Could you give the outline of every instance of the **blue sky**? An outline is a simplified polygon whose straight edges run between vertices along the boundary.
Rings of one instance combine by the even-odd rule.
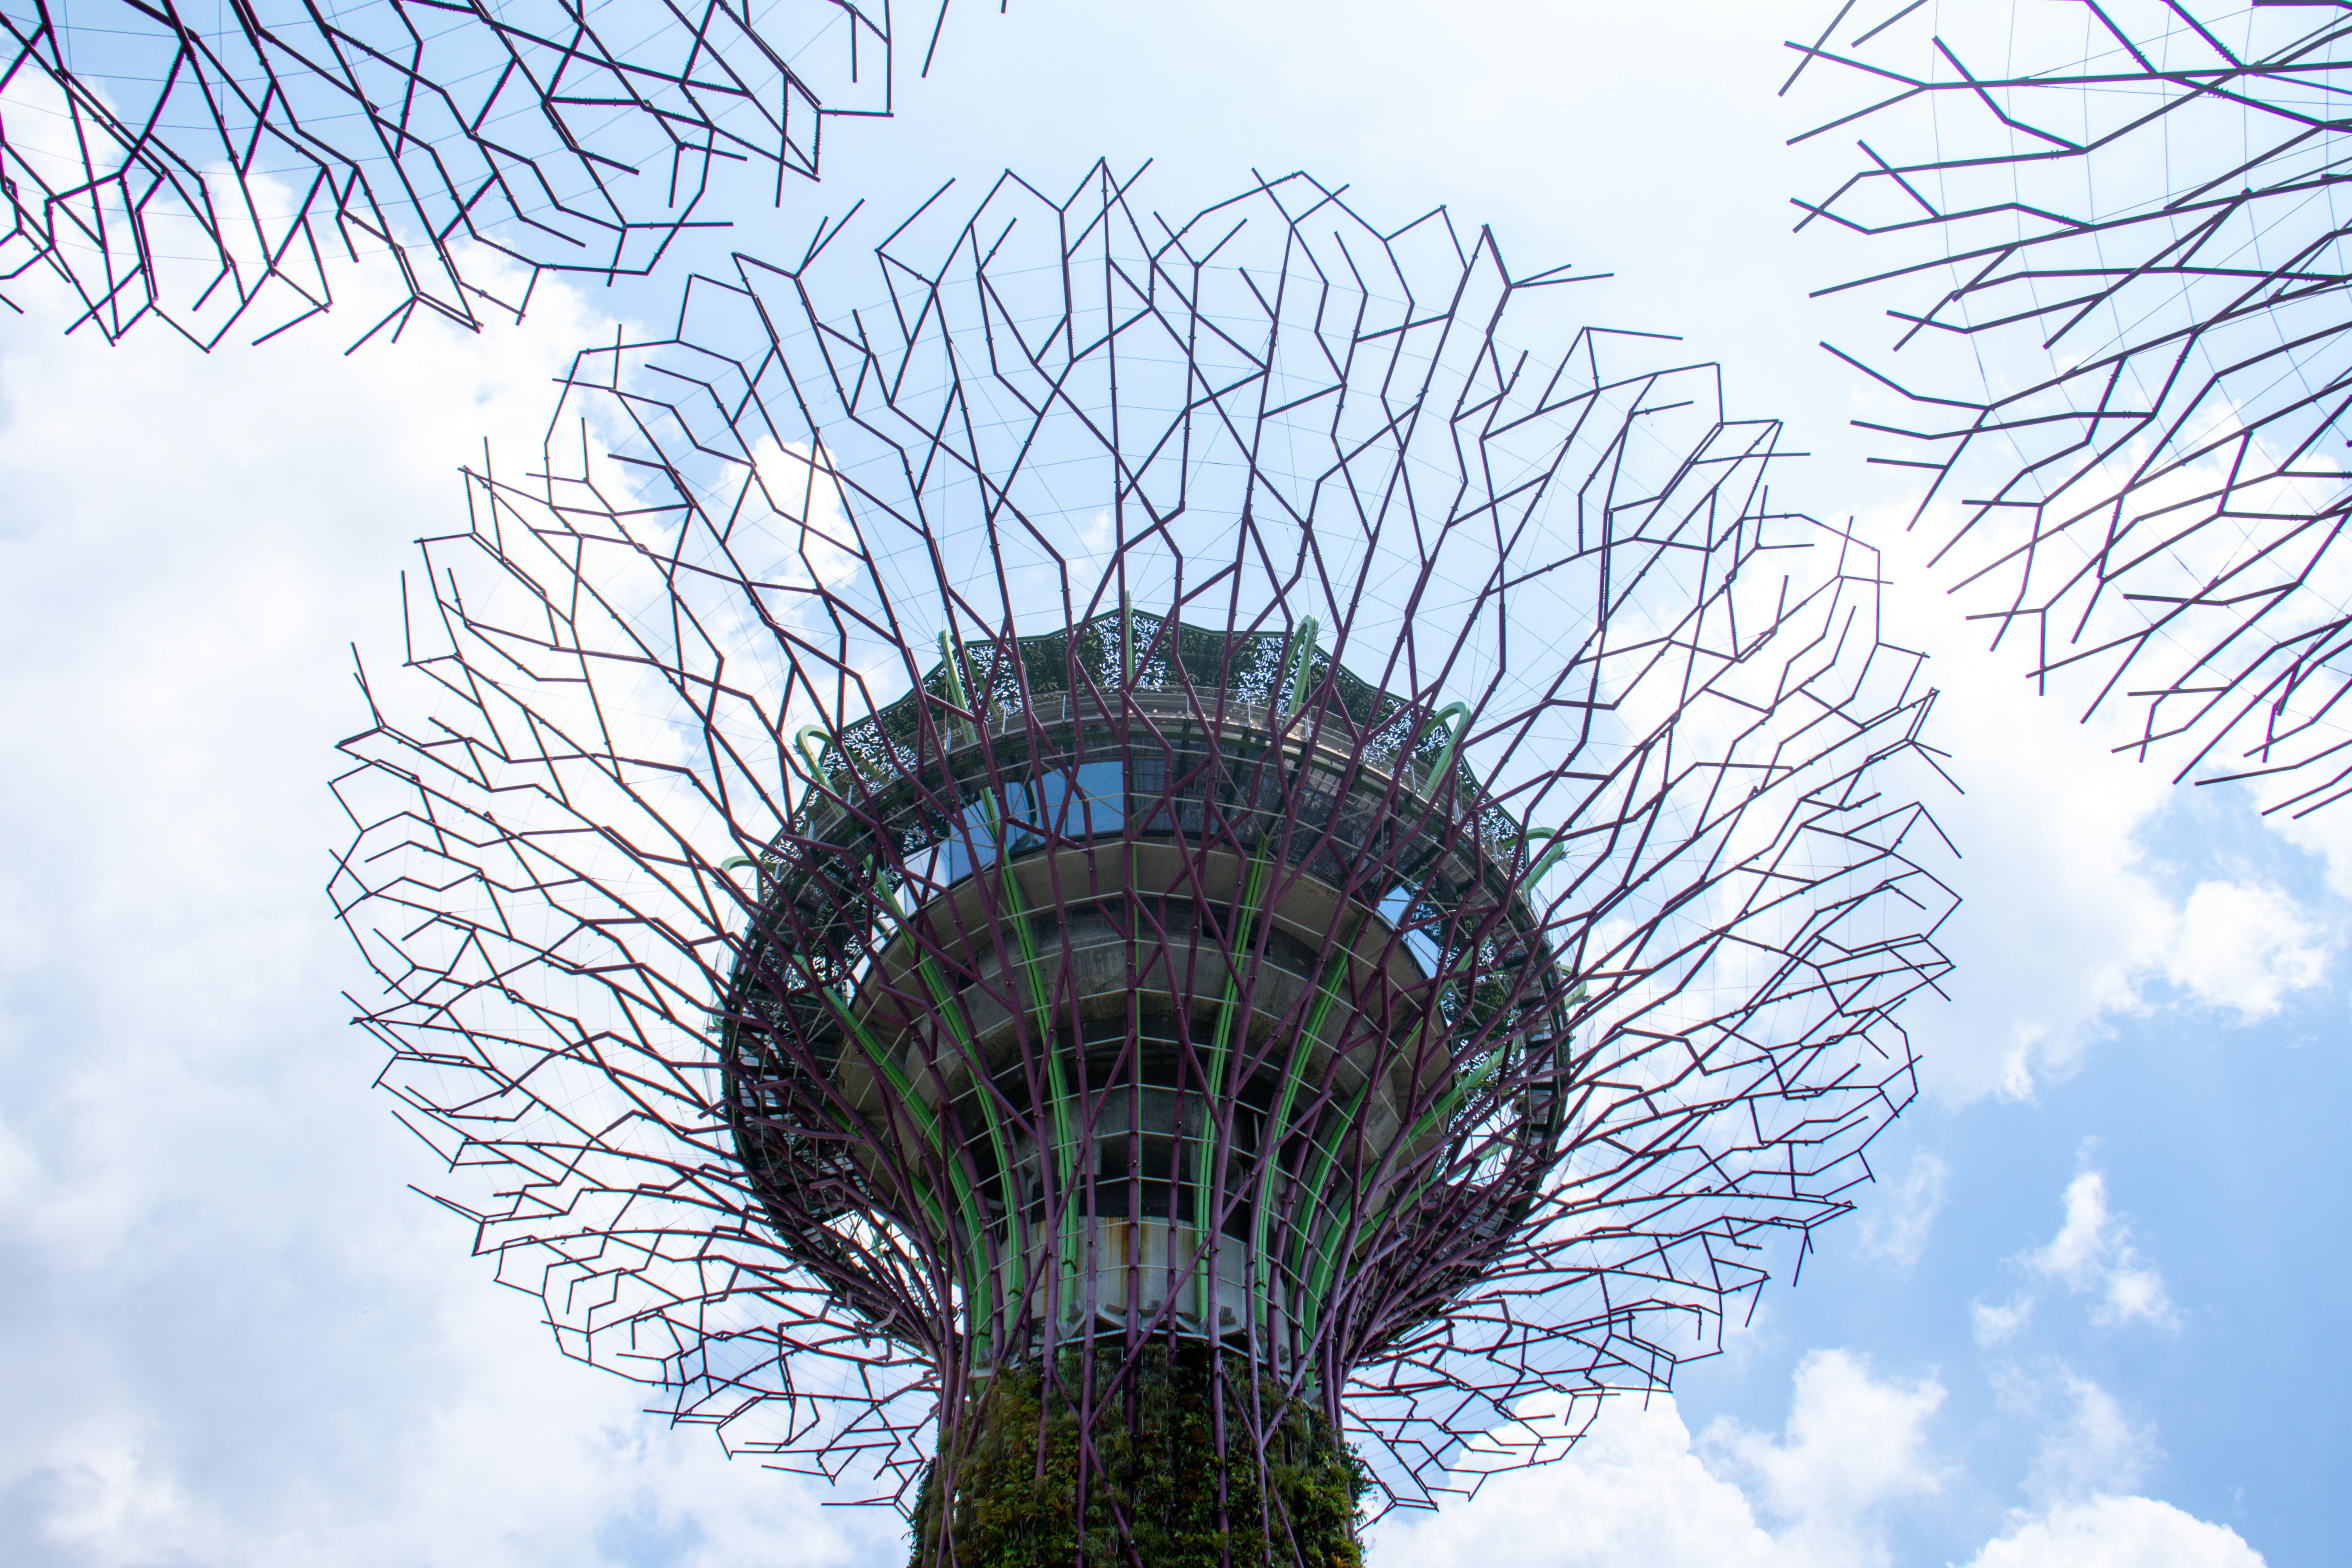
[[[1937,653],[1937,733],[1964,792],[1934,803],[1962,852],[1950,1000],[1913,1016],[1927,1091],[1874,1152],[1881,1181],[1713,1359],[1686,1367],[1672,1398],[1612,1412],[1576,1452],[1432,1517],[1391,1519],[1374,1531],[1374,1564],[1846,1563],[2325,1563],[2352,1555],[2352,1528],[2327,1487],[2352,1451],[2339,1326],[2347,1272],[2327,1244],[2341,1109],[2352,1100],[2344,941],[2352,914],[2352,812],[2282,830],[2228,791],[2179,792],[1979,648],[1896,534],[1903,494],[1846,421],[1882,410],[1815,342],[1877,341],[1860,309],[1806,300],[1843,258],[1789,230],[1788,201],[1840,160],[1782,146],[1806,109],[1777,101],[1786,37],[1818,30],[1813,5],[1203,5],[1170,8],[1021,0],[1010,15],[956,11],[934,79],[908,89],[898,121],[834,127],[827,180],[738,227],[732,244],[782,249],[861,195],[880,214],[1012,165],[1045,186],[1152,157],[1151,202],[1185,212],[1265,172],[1304,167],[1399,222],[1441,202],[1495,230],[1515,264],[1615,272],[1583,289],[1590,320],[1675,332],[1725,364],[1732,408],[1790,421],[1792,504],[1860,521],[1887,541],[1901,637]],[[635,1414],[638,1391],[562,1360],[522,1296],[495,1287],[458,1221],[409,1192],[434,1166],[369,1087],[379,1060],[338,994],[361,977],[320,891],[347,831],[324,788],[336,739],[361,726],[347,645],[396,657],[396,581],[416,537],[458,517],[458,462],[536,449],[562,360],[620,319],[659,320],[675,283],[543,295],[527,323],[472,340],[433,328],[346,360],[334,326],[206,360],[153,334],[117,348],[58,337],[55,300],[0,326],[0,1561],[36,1564],[891,1563],[904,1560],[898,1523]]]

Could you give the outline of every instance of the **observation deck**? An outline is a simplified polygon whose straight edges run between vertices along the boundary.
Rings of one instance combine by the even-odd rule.
[[[1280,1365],[1315,1343],[1339,1300],[1397,1327],[1435,1312],[1519,1220],[1560,1149],[1566,1105],[1568,984],[1522,892],[1535,847],[1457,765],[1463,710],[1431,713],[1371,688],[1282,634],[1226,635],[1134,615],[949,655],[906,700],[811,749],[814,779],[791,825],[760,857],[759,910],[744,933],[724,1017],[729,1103],[742,1159],[786,1248],[829,1268],[884,1243],[950,1259],[954,1312],[989,1362],[1111,1333],[1220,1340]],[[1352,1279],[1373,1255],[1388,1260],[1371,1286]],[[1109,653],[1110,689],[1087,678]]]

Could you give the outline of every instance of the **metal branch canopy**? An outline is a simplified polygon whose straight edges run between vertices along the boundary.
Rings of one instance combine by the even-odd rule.
[[[2273,810],[2315,811],[2352,790],[2352,737],[2343,702],[2352,685],[2351,561],[2337,547],[2352,500],[2344,418],[2352,390],[2345,220],[2338,205],[2352,67],[2352,21],[2342,4],[2217,5],[2132,2],[1861,15],[1848,3],[1801,57],[1790,84],[1862,96],[1811,136],[1860,132],[1861,167],[1824,197],[1799,202],[1808,225],[1868,238],[1864,274],[1823,293],[1863,289],[1888,300],[1895,351],[1865,368],[1917,407],[1917,416],[1876,426],[1917,445],[1897,460],[1930,472],[1952,520],[1938,562],[1997,633],[2025,643],[2037,677],[2141,713],[2130,750],[2164,757],[2180,778],[2259,780]]]
[[[540,274],[644,275],[688,229],[724,226],[709,211],[780,196],[786,176],[816,177],[824,120],[889,113],[895,43],[890,8],[835,0],[572,5],[539,0],[489,6],[474,0],[373,0],[329,11],[285,1],[159,5],[130,0],[0,0],[0,184],[8,217],[0,233],[0,285],[39,268],[75,289],[89,323],[110,340],[152,317],[208,348],[236,329],[263,338],[330,307],[331,262],[365,258],[396,301],[367,332],[399,330],[419,308],[473,328],[485,313],[520,315]],[[914,43],[927,66],[946,11],[943,3],[916,10]]]
[[[1940,975],[1941,840],[1923,808],[1919,658],[1881,640],[1874,558],[1839,531],[1769,508],[1776,423],[1726,416],[1716,373],[1648,336],[1558,327],[1573,278],[1519,275],[1441,212],[1386,231],[1296,174],[1171,222],[1100,167],[1066,199],[1007,178],[972,212],[938,197],[866,257],[833,229],[796,261],[692,279],[673,335],[582,353],[539,473],[471,475],[471,526],[425,543],[398,676],[367,682],[372,716],[338,787],[358,830],[332,886],[385,989],[359,1005],[394,1057],[386,1076],[507,1280],[539,1296],[567,1350],[656,1385],[675,1415],[908,1507],[920,1563],[1352,1562],[1358,1491],[1414,1504],[1538,1455],[1610,1389],[1657,1389],[1769,1260],[1844,1208],[1869,1140],[1914,1092],[1898,1005]]]

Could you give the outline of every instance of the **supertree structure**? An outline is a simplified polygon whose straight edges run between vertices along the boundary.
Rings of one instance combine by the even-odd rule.
[[[1858,135],[1859,168],[1821,198],[1802,200],[1801,226],[1867,237],[1856,277],[1822,293],[1870,290],[1895,321],[1886,352],[1849,356],[1918,407],[1878,426],[1913,444],[1897,460],[1927,470],[1943,569],[1996,633],[2025,643],[2036,674],[2101,705],[2136,709],[2134,749],[2202,782],[2255,780],[2272,809],[2305,813],[2342,798],[2352,777],[2345,710],[2352,628],[2344,611],[2352,563],[2336,549],[2352,496],[2344,458],[2352,353],[2339,185],[2352,68],[2352,20],[2343,4],[2085,4],[1840,11],[1790,79],[1852,97],[1834,118],[1800,137]]]
[[[541,272],[641,276],[688,229],[723,226],[729,207],[780,196],[787,177],[816,177],[824,120],[890,112],[895,44],[907,40],[928,70],[946,2],[892,8],[854,0],[624,0],[592,7],[557,0],[371,0],[328,10],[294,1],[0,0],[0,285],[38,268],[71,285],[87,324],[111,339],[152,317],[208,348],[236,328],[264,337],[331,306],[330,263],[365,256],[394,281],[398,302],[368,330],[397,331],[419,308],[474,327],[485,313],[520,315]]]
[[[1509,342],[1561,309],[1563,272],[1520,276],[1440,211],[1385,232],[1301,174],[1164,223],[1100,166],[1065,201],[1007,176],[969,216],[937,199],[863,259],[830,228],[798,261],[692,279],[673,335],[581,354],[541,472],[470,475],[471,526],[425,543],[402,679],[364,680],[372,717],[337,787],[358,828],[332,891],[385,988],[359,1004],[408,1120],[472,1183],[449,1192],[508,1282],[538,1295],[567,1351],[658,1386],[666,1412],[907,1507],[919,1563],[1352,1562],[1359,1498],[1423,1505],[1573,1430],[1606,1390],[1656,1388],[1761,1281],[1775,1236],[1799,1249],[1866,1175],[1864,1147],[1914,1090],[1898,1004],[1940,974],[1941,840],[1906,779],[1933,777],[1918,658],[1880,640],[1874,558],[1843,532],[1769,508],[1776,423],[1726,416],[1717,374],[1639,334],[1562,331],[1549,360]]]

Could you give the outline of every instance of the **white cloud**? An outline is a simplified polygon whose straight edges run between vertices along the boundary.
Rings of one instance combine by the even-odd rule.
[[[2062,1195],[2063,1221],[2051,1241],[2016,1255],[2009,1261],[2032,1279],[2062,1285],[2072,1294],[2094,1296],[2091,1321],[2102,1328],[2139,1321],[2165,1329],[2177,1329],[2179,1319],[2158,1267],[2140,1254],[2128,1223],[2111,1211],[2105,1173],[2087,1164],[2096,1141],[2085,1141],[2079,1154],[2082,1165]],[[2031,1288],[2000,1304],[1974,1300],[1969,1307],[1972,1335],[1979,1347],[1990,1347],[2015,1338],[2029,1323],[2037,1300]]]
[[[1887,1504],[1936,1490],[1942,1479],[1926,1452],[1925,1426],[1945,1395],[1934,1381],[1877,1380],[1864,1359],[1844,1350],[1809,1353],[1796,1371],[1789,1421],[1778,1436],[1718,1420],[1695,1443],[1672,1399],[1612,1402],[1565,1460],[1496,1478],[1471,1500],[1430,1516],[1391,1519],[1374,1536],[1371,1563],[1447,1568],[1564,1568],[1572,1564],[1643,1564],[1645,1568],[1832,1568],[1888,1562],[1879,1518]]]
[[[2046,1515],[2026,1518],[2008,1533],[1986,1544],[1968,1568],[2262,1568],[2264,1559],[2230,1528],[2199,1520],[2168,1504],[2144,1497],[2104,1497],[2055,1508]]]
[[[1717,1459],[1717,1468],[1755,1479],[1753,1493],[1768,1513],[1789,1522],[1777,1542],[1783,1552],[1812,1563],[1872,1563],[1887,1560],[1877,1517],[1884,1504],[1938,1489],[1941,1478],[1927,1454],[1926,1425],[1944,1400],[1946,1391],[1930,1378],[1906,1383],[1874,1379],[1864,1357],[1835,1350],[1808,1353],[1796,1370],[1791,1411],[1783,1435],[1776,1437],[1719,1421],[1707,1429],[1701,1447]]]
[[[1695,1441],[1672,1398],[1608,1404],[1587,1435],[1559,1462],[1489,1479],[1475,1498],[1435,1515],[1392,1516],[1375,1530],[1367,1559],[1376,1568],[1843,1568],[1891,1562],[1886,1531],[1901,1505],[1938,1495],[1955,1477],[1931,1449],[1928,1427],[1945,1393],[1934,1380],[1879,1379],[1861,1355],[1837,1349],[1808,1354],[1794,1373],[1790,1416],[1781,1434],[1759,1433],[1720,1420]],[[2263,1560],[2233,1533],[2147,1498],[2113,1495],[2136,1480],[2153,1454],[2152,1441],[2097,1385],[2066,1373],[2052,1384],[2011,1379],[2003,1402],[2035,1415],[2063,1393],[2065,1407],[2047,1421],[2030,1492],[2040,1507],[2011,1513],[2002,1533],[1976,1552],[1970,1568],[2258,1568]]]
[[[1927,1150],[1915,1150],[1902,1181],[1864,1201],[1859,1246],[1864,1253],[1906,1269],[1916,1264],[1925,1248],[1933,1223],[1944,1205],[1950,1166]]]
[[[2084,1168],[2071,1180],[2063,1198],[2064,1219],[2057,1235],[2046,1245],[2021,1254],[2016,1261],[2031,1274],[2063,1283],[2072,1293],[2095,1293],[2094,1321],[2105,1326],[2138,1321],[2167,1328],[2177,1326],[2178,1318],[2157,1267],[2142,1258],[2132,1240],[2131,1226],[2110,1211],[2104,1172]]]
[[[2140,1265],[2129,1248],[2125,1248],[2116,1266],[2108,1273],[2103,1303],[2095,1312],[2095,1321],[2105,1324],[2140,1320],[2169,1328],[2178,1321],[2160,1276],[2153,1267]]]
[[[2165,977],[2206,1005],[2234,1010],[2242,1026],[2276,1015],[2287,994],[2315,987],[2325,979],[2332,942],[2295,900],[2278,889],[2259,882],[2200,882],[2183,906],[2163,965]]]
[[[326,855],[350,836],[327,789],[337,739],[366,722],[343,645],[399,658],[398,578],[418,533],[465,525],[456,465],[479,460],[485,434],[518,460],[540,450],[553,377],[580,342],[612,334],[571,291],[543,282],[528,327],[471,337],[421,323],[401,345],[343,360],[331,329],[206,358],[155,331],[113,349],[19,324],[0,355],[0,821],[40,827],[0,836],[0,1563],[21,1568],[308,1568],[308,1564],[733,1563],[886,1563],[905,1559],[895,1515],[820,1510],[822,1490],[725,1458],[714,1438],[639,1415],[645,1391],[565,1361],[522,1296],[496,1287],[465,1226],[403,1188],[436,1172],[368,1085],[382,1061],[337,993],[366,981],[324,905]]]
[[[1903,532],[1898,516],[1884,516],[1874,533],[1888,543],[1889,618],[1932,652],[1939,697],[1932,732],[1965,793],[1936,814],[1967,857],[1954,878],[1964,901],[1941,935],[1956,967],[1948,984],[1953,1004],[1922,1010],[1915,1024],[1928,1089],[1954,1102],[2031,1094],[2039,1078],[2069,1072],[2080,1055],[2109,1033],[2108,1018],[2138,1007],[2137,978],[2160,962],[2168,932],[2168,903],[2146,870],[2138,836],[2169,803],[2163,775],[2111,754],[2099,730],[2032,691],[2010,653],[1986,651],[1984,628],[1960,621],[1950,601],[1929,586],[1922,538]]]
[[[727,1458],[706,1433],[667,1431],[634,1413],[628,1385],[563,1362],[525,1317],[483,1334],[478,1281],[451,1294],[469,1321],[446,1348],[469,1360],[461,1391],[426,1421],[383,1432],[373,1484],[339,1476],[332,1491],[225,1485],[214,1468],[177,1451],[173,1432],[116,1420],[86,1423],[52,1444],[44,1464],[12,1476],[0,1498],[0,1557],[24,1568],[142,1568],[159,1563],[244,1568],[302,1568],[323,1562],[365,1568],[461,1561],[498,1568],[652,1562],[680,1568],[785,1561],[815,1568],[865,1568],[904,1560],[904,1526],[887,1510],[823,1510],[821,1488]],[[303,1468],[313,1482],[332,1475],[313,1461]],[[494,1344],[502,1366],[473,1354]]]
[[[1954,879],[1964,902],[1938,936],[1956,966],[1947,984],[1952,1005],[1920,1008],[1912,1019],[1927,1090],[1956,1104],[1991,1095],[2027,1099],[2042,1081],[2068,1077],[2121,1020],[2147,1015],[2172,986],[2182,1003],[2222,1010],[2241,1027],[2274,1016],[2289,996],[2322,983],[2336,940],[2323,921],[2273,884],[2236,872],[2204,876],[2183,899],[2167,889],[2179,869],[2158,864],[2147,847],[2170,813],[2186,809],[2166,770],[2115,752],[2133,733],[2119,710],[2084,720],[2064,700],[2036,695],[2014,650],[1987,651],[1983,626],[1962,623],[1924,564],[1925,535],[1903,535],[1898,519],[1881,518],[1874,536],[1889,542],[1889,618],[1936,656],[1930,672],[1941,690],[1929,739],[1948,752],[1963,797],[1937,806],[1937,816],[1966,857]],[[2346,833],[2345,864],[2352,867],[2352,833]],[[2290,828],[2308,838],[2334,829]]]
[[[159,1543],[171,1542],[184,1550],[195,1531],[194,1511],[184,1490],[170,1479],[142,1473],[140,1455],[127,1443],[97,1444],[41,1473],[35,1488],[44,1506],[37,1533],[62,1555],[96,1564],[133,1563],[152,1556]]]
[[[1763,1568],[1775,1563],[1779,1550],[1738,1487],[1712,1474],[1697,1455],[1671,1396],[1643,1405],[1631,1401],[1611,1402],[1565,1460],[1490,1479],[1473,1499],[1435,1514],[1392,1515],[1373,1531],[1367,1560],[1375,1566],[1412,1564],[1416,1568],[1531,1568],[1625,1562],[1664,1568],[1706,1564],[1731,1568]]]
[[[2340,805],[2304,817],[2285,815],[2265,820],[2267,826],[2288,842],[2324,859],[2327,889],[2337,899],[2352,900],[2352,813]]]
[[[2108,1210],[2103,1173],[2083,1170],[2071,1181],[2063,1196],[2064,1221],[2050,1243],[2021,1255],[2021,1261],[2032,1272],[2063,1280],[2073,1290],[2084,1290],[2096,1282],[2103,1263],[2113,1244],[2112,1217]]]

